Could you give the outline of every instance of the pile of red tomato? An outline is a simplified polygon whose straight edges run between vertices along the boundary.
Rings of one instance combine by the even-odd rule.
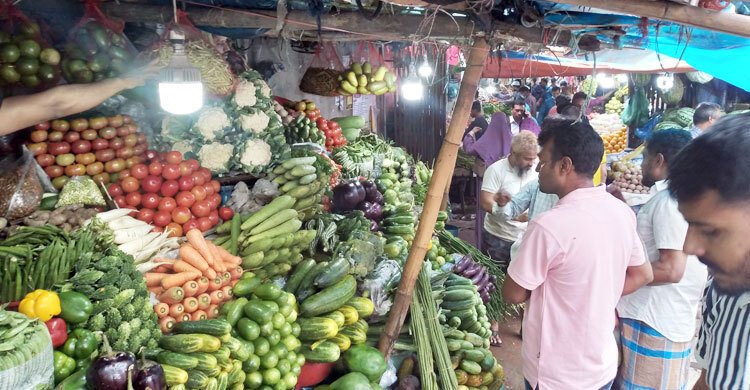
[[[27,147],[50,178],[55,188],[61,189],[71,176],[90,175],[95,181],[106,183],[117,180],[116,174],[145,160],[144,155],[148,147],[145,134],[137,132],[138,127],[128,115],[116,115],[111,117],[77,118],[69,121],[60,119],[36,124],[30,135],[30,142]]]
[[[345,146],[347,142],[346,138],[342,135],[342,131],[340,125],[333,121],[329,121],[319,116],[316,120],[316,125],[318,129],[322,131],[325,135],[326,139],[325,144],[326,148],[329,152],[338,147]]]
[[[233,215],[232,208],[221,207],[220,183],[212,179],[211,172],[206,168],[201,167],[196,159],[183,160],[181,152],[174,151],[159,153],[148,151],[146,163],[138,163],[127,169],[121,171],[117,182],[109,185],[108,191],[119,207],[133,208],[138,210],[136,218],[156,226],[156,231],[170,230],[172,236],[181,236],[190,229],[197,228],[204,232],[217,225],[220,221],[231,219]]]

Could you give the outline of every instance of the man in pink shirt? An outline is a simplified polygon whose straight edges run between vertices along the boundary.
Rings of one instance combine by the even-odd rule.
[[[538,166],[540,190],[545,193],[556,194],[560,199],[556,206],[530,222],[517,256],[510,264],[503,292],[506,301],[514,303],[528,302],[523,323],[523,372],[529,389],[550,390],[586,390],[609,389],[617,373],[618,351],[614,336],[615,322],[615,308],[621,296],[631,293],[652,280],[653,274],[637,231],[635,215],[627,206],[607,193],[603,186],[593,187],[592,177],[600,164],[604,150],[602,140],[590,126],[567,119],[548,118],[538,139],[541,149]]]

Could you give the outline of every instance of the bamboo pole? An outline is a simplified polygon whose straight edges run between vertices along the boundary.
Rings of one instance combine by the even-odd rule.
[[[479,37],[475,40],[468,58],[466,70],[463,77],[452,119],[437,158],[435,166],[428,189],[426,199],[415,238],[403,270],[401,280],[397,290],[394,304],[391,309],[386,325],[379,341],[378,348],[384,356],[388,357],[404,323],[412,297],[415,283],[422,266],[437,218],[437,214],[442,202],[444,192],[451,173],[456,162],[457,152],[471,108],[489,49],[485,37]]]

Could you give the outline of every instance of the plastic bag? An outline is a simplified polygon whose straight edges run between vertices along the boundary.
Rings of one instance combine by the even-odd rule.
[[[42,351],[21,364],[5,370],[0,370],[0,390],[30,390],[51,388],[54,384],[53,349],[51,340],[47,334],[48,340]]]
[[[63,76],[70,82],[81,83],[88,83],[118,76],[130,69],[137,53],[133,45],[123,34],[124,23],[110,19],[99,8],[100,0],[84,0],[84,14],[69,35],[62,67]]]
[[[81,204],[93,206],[106,206],[106,202],[100,190],[95,182],[88,176],[75,176],[66,183],[61,192],[56,207],[60,207],[77,204]]]
[[[14,135],[0,137],[0,164],[3,168],[0,172],[0,216],[9,220],[13,220],[25,217],[33,213],[37,209],[42,197],[43,190],[36,171],[36,163],[31,153],[24,147],[15,145],[16,140]]]
[[[339,79],[344,69],[344,67],[338,54],[333,44],[328,41],[319,45],[313,58],[305,73],[301,79],[299,87],[301,91],[315,95],[326,96],[336,96],[340,94],[336,91],[339,85]]]

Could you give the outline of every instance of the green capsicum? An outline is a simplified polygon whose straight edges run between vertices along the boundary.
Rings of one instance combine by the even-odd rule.
[[[59,293],[59,296],[61,304],[61,312],[59,316],[64,319],[68,323],[76,324],[86,322],[93,311],[93,305],[87,296],[84,295],[75,291],[67,291]]]
[[[64,354],[76,359],[84,359],[88,360],[98,347],[98,342],[94,333],[88,330],[79,328],[70,333],[67,340],[61,349]]]
[[[54,388],[57,390],[87,390],[87,386],[86,375],[88,367],[79,369],[65,379]]]
[[[76,361],[71,357],[60,351],[54,351],[53,356],[53,361],[54,379],[56,384],[60,382],[72,374],[76,369]]]

